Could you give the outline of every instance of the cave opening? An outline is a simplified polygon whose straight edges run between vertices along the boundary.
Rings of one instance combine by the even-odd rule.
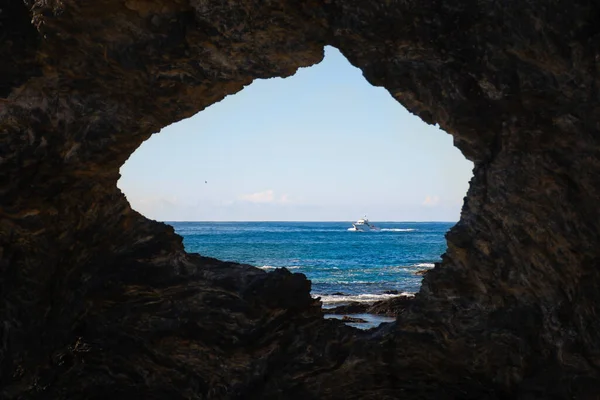
[[[366,2],[348,1],[294,2],[118,1],[88,2],[39,0],[2,5],[0,24],[7,32],[0,44],[3,66],[0,101],[2,206],[0,221],[0,321],[0,392],[3,398],[288,398],[293,399],[466,398],[595,398],[600,391],[598,368],[600,351],[599,296],[599,162],[597,4],[592,2]],[[459,222],[446,235],[448,245],[440,265],[426,274],[419,293],[391,325],[363,334],[323,318],[320,304],[310,298],[308,280],[283,268],[271,272],[188,253],[170,225],[152,221],[133,211],[116,184],[121,166],[140,144],[167,125],[188,118],[260,78],[286,77],[321,60],[324,44],[335,44],[372,85],[386,88],[393,98],[428,123],[439,123],[475,167]],[[239,112],[225,112],[216,135],[209,135],[208,122],[193,130],[200,139],[230,138],[219,152],[213,142],[185,143],[193,158],[208,160],[207,153],[232,166],[244,180],[285,172],[286,180],[332,178],[325,168],[296,175],[282,162],[293,159],[291,150],[304,150],[301,167],[317,163],[311,151],[326,135],[308,135],[308,146],[292,145],[290,129],[278,129],[276,137],[288,142],[288,151],[258,172],[256,150],[224,129],[229,119],[245,123],[237,133],[256,138]],[[369,207],[335,218],[369,184],[387,181],[380,171],[361,181],[352,175],[349,194],[336,178],[335,193],[345,200],[325,215],[350,223],[366,213],[376,224],[386,218]],[[266,182],[223,201],[266,208],[265,197],[290,208],[299,198]],[[152,190],[163,187],[158,175],[184,157],[165,146],[167,156],[155,157],[133,181],[141,186],[147,173]],[[134,207],[155,220],[176,220],[178,215],[166,215],[164,198],[136,195],[121,185]],[[427,183],[419,164],[404,166],[397,150],[391,179],[378,198],[395,200],[386,191],[405,174]],[[377,148],[362,141],[354,147],[347,129],[327,156],[348,156],[354,149]],[[220,181],[199,174],[209,169],[189,167],[185,187],[196,188]],[[268,83],[257,81],[252,87],[202,112],[195,121]],[[176,134],[168,129],[142,146],[142,150],[154,143],[175,143]],[[202,204],[190,219],[219,219],[215,209]],[[441,204],[443,195],[431,191],[422,202]],[[167,202],[200,201],[168,192]],[[384,236],[343,232],[363,241]],[[289,79],[266,81],[286,85],[320,65]],[[234,142],[244,149],[251,159],[236,156]],[[359,127],[353,110],[341,118]],[[372,140],[379,131],[371,125],[364,137]],[[429,166],[442,160],[428,153]],[[384,151],[391,151],[395,142],[388,139]],[[163,215],[147,211],[153,203]],[[313,89],[308,98],[318,105]],[[439,162],[438,173],[450,164]]]
[[[119,185],[133,208],[147,217],[168,223],[183,237],[186,251],[224,260],[254,265],[268,271],[281,267],[305,274],[312,282],[312,295],[322,299],[325,309],[355,301],[369,303],[402,294],[411,295],[419,290],[423,276],[446,250],[445,234],[458,220],[473,165],[452,144],[451,136],[411,114],[384,89],[367,83],[358,68],[353,67],[335,47],[325,47],[325,59],[315,66],[301,69],[292,77],[257,80],[240,92],[230,96],[192,117],[169,126],[143,143],[122,167]],[[366,215],[380,230],[367,233],[349,232],[353,222]]]

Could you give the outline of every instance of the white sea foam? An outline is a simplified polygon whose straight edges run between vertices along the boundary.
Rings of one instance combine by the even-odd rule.
[[[399,295],[410,296],[414,296],[414,293],[402,292],[397,295],[395,294],[367,294],[351,295],[339,296],[312,294],[313,298],[320,297],[324,305],[335,305],[345,303],[353,302],[366,303],[370,303],[395,297]]]
[[[435,264],[433,263],[418,263],[413,265],[414,267],[425,268],[434,268],[435,266]]]
[[[287,266],[283,267],[277,266],[264,265],[264,266],[257,267],[257,268],[265,270],[273,270],[279,268],[285,268],[289,270],[299,269],[303,267],[299,266]]]
[[[369,231],[360,231],[362,232],[380,232],[378,231],[385,232],[410,232],[415,231],[418,229],[410,228],[379,228],[381,229],[377,229]],[[349,231],[359,231],[356,228],[352,227],[347,229]]]
[[[414,264],[408,265],[403,265],[387,266],[383,268],[387,271],[396,273],[399,272],[405,272],[411,274],[418,270],[428,269],[436,267],[434,263],[418,263]]]

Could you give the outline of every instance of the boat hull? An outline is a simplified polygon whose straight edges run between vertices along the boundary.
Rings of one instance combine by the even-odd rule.
[[[352,228],[348,228],[349,231],[359,231],[363,232],[368,231],[376,231],[381,230],[370,223],[369,221],[366,217],[364,218],[359,220],[351,224],[354,226]]]
[[[353,228],[350,228],[350,230],[357,231],[361,231],[361,232],[378,230],[378,228],[372,227],[367,225],[359,224],[353,224]]]

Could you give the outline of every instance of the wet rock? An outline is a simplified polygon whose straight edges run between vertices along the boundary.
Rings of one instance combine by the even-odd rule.
[[[388,299],[378,301],[369,306],[366,311],[368,313],[393,317],[395,317],[402,313],[413,301],[415,297],[407,296],[398,296]]]
[[[345,315],[346,316],[343,316],[341,320],[344,322],[351,323],[366,323],[369,322],[361,318],[355,317],[353,317]]]
[[[324,313],[329,314],[351,314],[364,313],[368,310],[371,305],[369,303],[351,302],[349,304],[337,306],[338,307],[329,308],[324,310]]]
[[[323,310],[324,314],[335,314],[339,315],[344,314],[354,314],[365,313],[395,317],[402,313],[406,308],[410,306],[414,299],[414,297],[408,296],[397,296],[392,298],[370,303],[352,302],[348,304],[335,307]]]

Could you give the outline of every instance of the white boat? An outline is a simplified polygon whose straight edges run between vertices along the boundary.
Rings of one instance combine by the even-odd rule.
[[[366,216],[364,218],[360,219],[354,223],[352,228],[348,228],[349,231],[359,231],[363,232],[368,231],[376,231],[381,229],[377,227],[370,223]]]

